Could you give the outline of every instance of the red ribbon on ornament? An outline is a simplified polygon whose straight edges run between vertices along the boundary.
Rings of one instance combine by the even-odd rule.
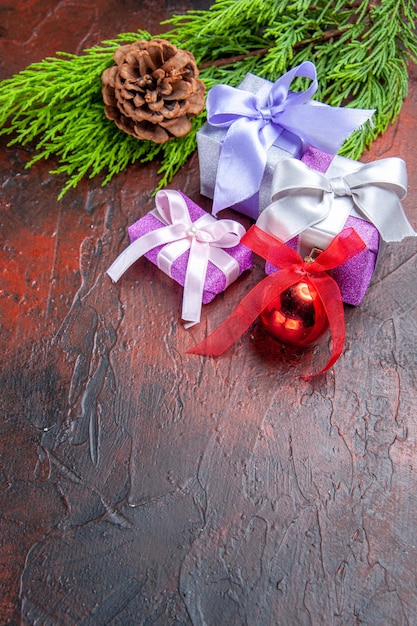
[[[235,342],[251,325],[267,306],[288,288],[302,280],[311,283],[316,290],[322,302],[328,320],[332,341],[332,347],[330,357],[327,363],[316,375],[323,373],[335,363],[342,352],[345,338],[344,308],[338,285],[327,272],[347,261],[365,249],[366,245],[353,228],[346,228],[334,238],[327,248],[313,260],[305,260],[294,250],[285,245],[285,243],[254,225],[244,235],[240,242],[280,269],[276,272],[266,277],[249,292],[226,320],[204,340],[186,352],[193,354],[208,356],[219,356]]]

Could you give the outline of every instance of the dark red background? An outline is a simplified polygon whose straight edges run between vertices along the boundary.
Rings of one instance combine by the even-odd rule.
[[[143,259],[115,287],[104,272],[127,242],[126,227],[152,207],[158,164],[133,165],[102,189],[98,180],[85,181],[59,201],[55,200],[65,179],[48,174],[53,164],[39,163],[28,171],[24,167],[30,156],[28,149],[8,148],[3,137],[0,152],[1,280],[0,565],[0,623],[5,624],[198,624],[210,626],[255,625],[404,625],[417,623],[416,580],[417,483],[416,478],[416,241],[386,246],[368,293],[359,309],[346,308],[347,333],[344,353],[330,372],[307,383],[297,377],[326,355],[324,346],[301,353],[270,341],[258,323],[221,358],[213,360],[187,355],[186,350],[216,327],[263,274],[262,262],[203,309],[202,324],[186,332],[179,320],[182,289]],[[204,2],[18,0],[0,5],[0,80],[60,49],[75,53],[121,32],[142,28],[158,34],[160,20],[191,7],[209,6]],[[413,226],[417,228],[417,73],[411,68],[410,93],[400,117],[364,159],[393,155],[407,159],[410,194],[403,204]],[[209,210],[209,201],[199,195],[198,159],[195,154],[171,183]]]

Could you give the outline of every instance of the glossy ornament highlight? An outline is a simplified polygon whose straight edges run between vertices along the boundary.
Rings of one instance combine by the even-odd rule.
[[[328,329],[328,319],[320,297],[312,284],[306,281],[300,281],[286,290],[277,298],[270,303],[261,313],[261,320],[270,334],[283,343],[298,346],[307,346],[315,342]]]

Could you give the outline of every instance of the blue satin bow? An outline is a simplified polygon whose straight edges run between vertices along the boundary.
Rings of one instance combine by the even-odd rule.
[[[370,120],[374,111],[328,106],[311,100],[318,87],[315,65],[311,62],[307,61],[292,69],[277,80],[266,93],[254,94],[245,90],[224,85],[214,86],[208,93],[207,102],[208,122],[215,127],[228,129],[220,153],[213,203],[213,215],[225,208],[251,197],[259,190],[267,161],[267,153],[283,131],[287,130],[298,136],[308,144],[328,153],[335,154],[352,131]],[[295,77],[304,77],[312,80],[311,84],[305,91],[293,92],[288,88]]]

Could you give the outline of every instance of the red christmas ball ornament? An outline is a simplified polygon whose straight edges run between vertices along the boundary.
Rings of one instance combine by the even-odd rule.
[[[292,286],[286,290],[276,299],[271,302],[261,313],[261,320],[270,334],[281,342],[297,346],[307,346],[315,342],[328,329],[328,319],[320,297],[317,291],[311,283],[304,280]]]

